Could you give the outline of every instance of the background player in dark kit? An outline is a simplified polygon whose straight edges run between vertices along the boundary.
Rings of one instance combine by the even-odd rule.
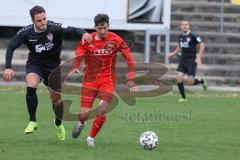
[[[200,65],[204,50],[204,45],[200,37],[194,33],[190,31],[190,27],[189,22],[185,20],[181,22],[181,29],[182,33],[178,38],[179,45],[178,46],[174,51],[168,54],[168,58],[170,58],[174,57],[177,53],[181,52],[181,56],[177,70],[177,74],[176,79],[179,90],[180,93],[182,98],[179,99],[179,102],[183,102],[187,101],[185,93],[184,84],[184,82],[189,85],[196,85],[201,84],[204,90],[207,90],[207,81],[203,79],[199,79],[201,80],[195,78],[197,67],[197,65]],[[186,74],[188,78],[184,79],[184,77]],[[198,49],[198,53],[197,55],[197,51]]]

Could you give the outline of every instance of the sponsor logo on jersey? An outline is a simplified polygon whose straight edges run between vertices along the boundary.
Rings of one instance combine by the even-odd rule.
[[[41,52],[46,50],[45,46],[44,46],[40,44],[41,45],[36,45],[35,48],[36,53],[41,53]]]
[[[189,48],[189,43],[187,42],[180,42],[180,48]]]
[[[94,53],[93,51],[94,55],[104,56],[107,56],[112,54],[112,50],[110,49],[96,49],[95,51],[94,49]]]
[[[43,51],[48,51],[52,49],[54,45],[51,41],[50,42],[43,44],[45,45],[40,44],[35,46],[35,49],[36,53],[41,53]]]

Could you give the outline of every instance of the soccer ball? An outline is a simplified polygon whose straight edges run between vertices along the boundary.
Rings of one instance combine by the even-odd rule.
[[[157,147],[158,141],[158,136],[156,135],[157,134],[151,131],[147,131],[145,132],[140,136],[140,140],[139,140],[142,147],[147,150],[151,150]]]

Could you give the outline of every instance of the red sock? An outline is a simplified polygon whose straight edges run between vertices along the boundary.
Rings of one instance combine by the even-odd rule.
[[[90,134],[91,139],[92,138],[96,138],[95,137],[98,133],[102,127],[106,120],[106,116],[105,115],[103,116],[97,116],[94,121],[93,124]]]

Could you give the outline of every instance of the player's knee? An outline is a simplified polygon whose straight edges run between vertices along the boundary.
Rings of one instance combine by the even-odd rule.
[[[176,78],[177,83],[182,83],[184,79],[182,75],[177,75]]]
[[[37,88],[38,86],[39,80],[40,82],[39,76],[35,74],[31,74],[31,73],[27,75],[26,78],[27,85],[28,87]]]
[[[98,111],[98,115],[105,115],[106,114],[109,103],[108,102],[104,100],[100,100]]]
[[[189,85],[193,85],[194,83],[194,79],[192,78],[187,78],[186,80],[186,84]]]
[[[57,104],[61,102],[61,94],[59,93],[51,93],[51,97],[50,95],[51,99],[51,100],[53,104]]]

